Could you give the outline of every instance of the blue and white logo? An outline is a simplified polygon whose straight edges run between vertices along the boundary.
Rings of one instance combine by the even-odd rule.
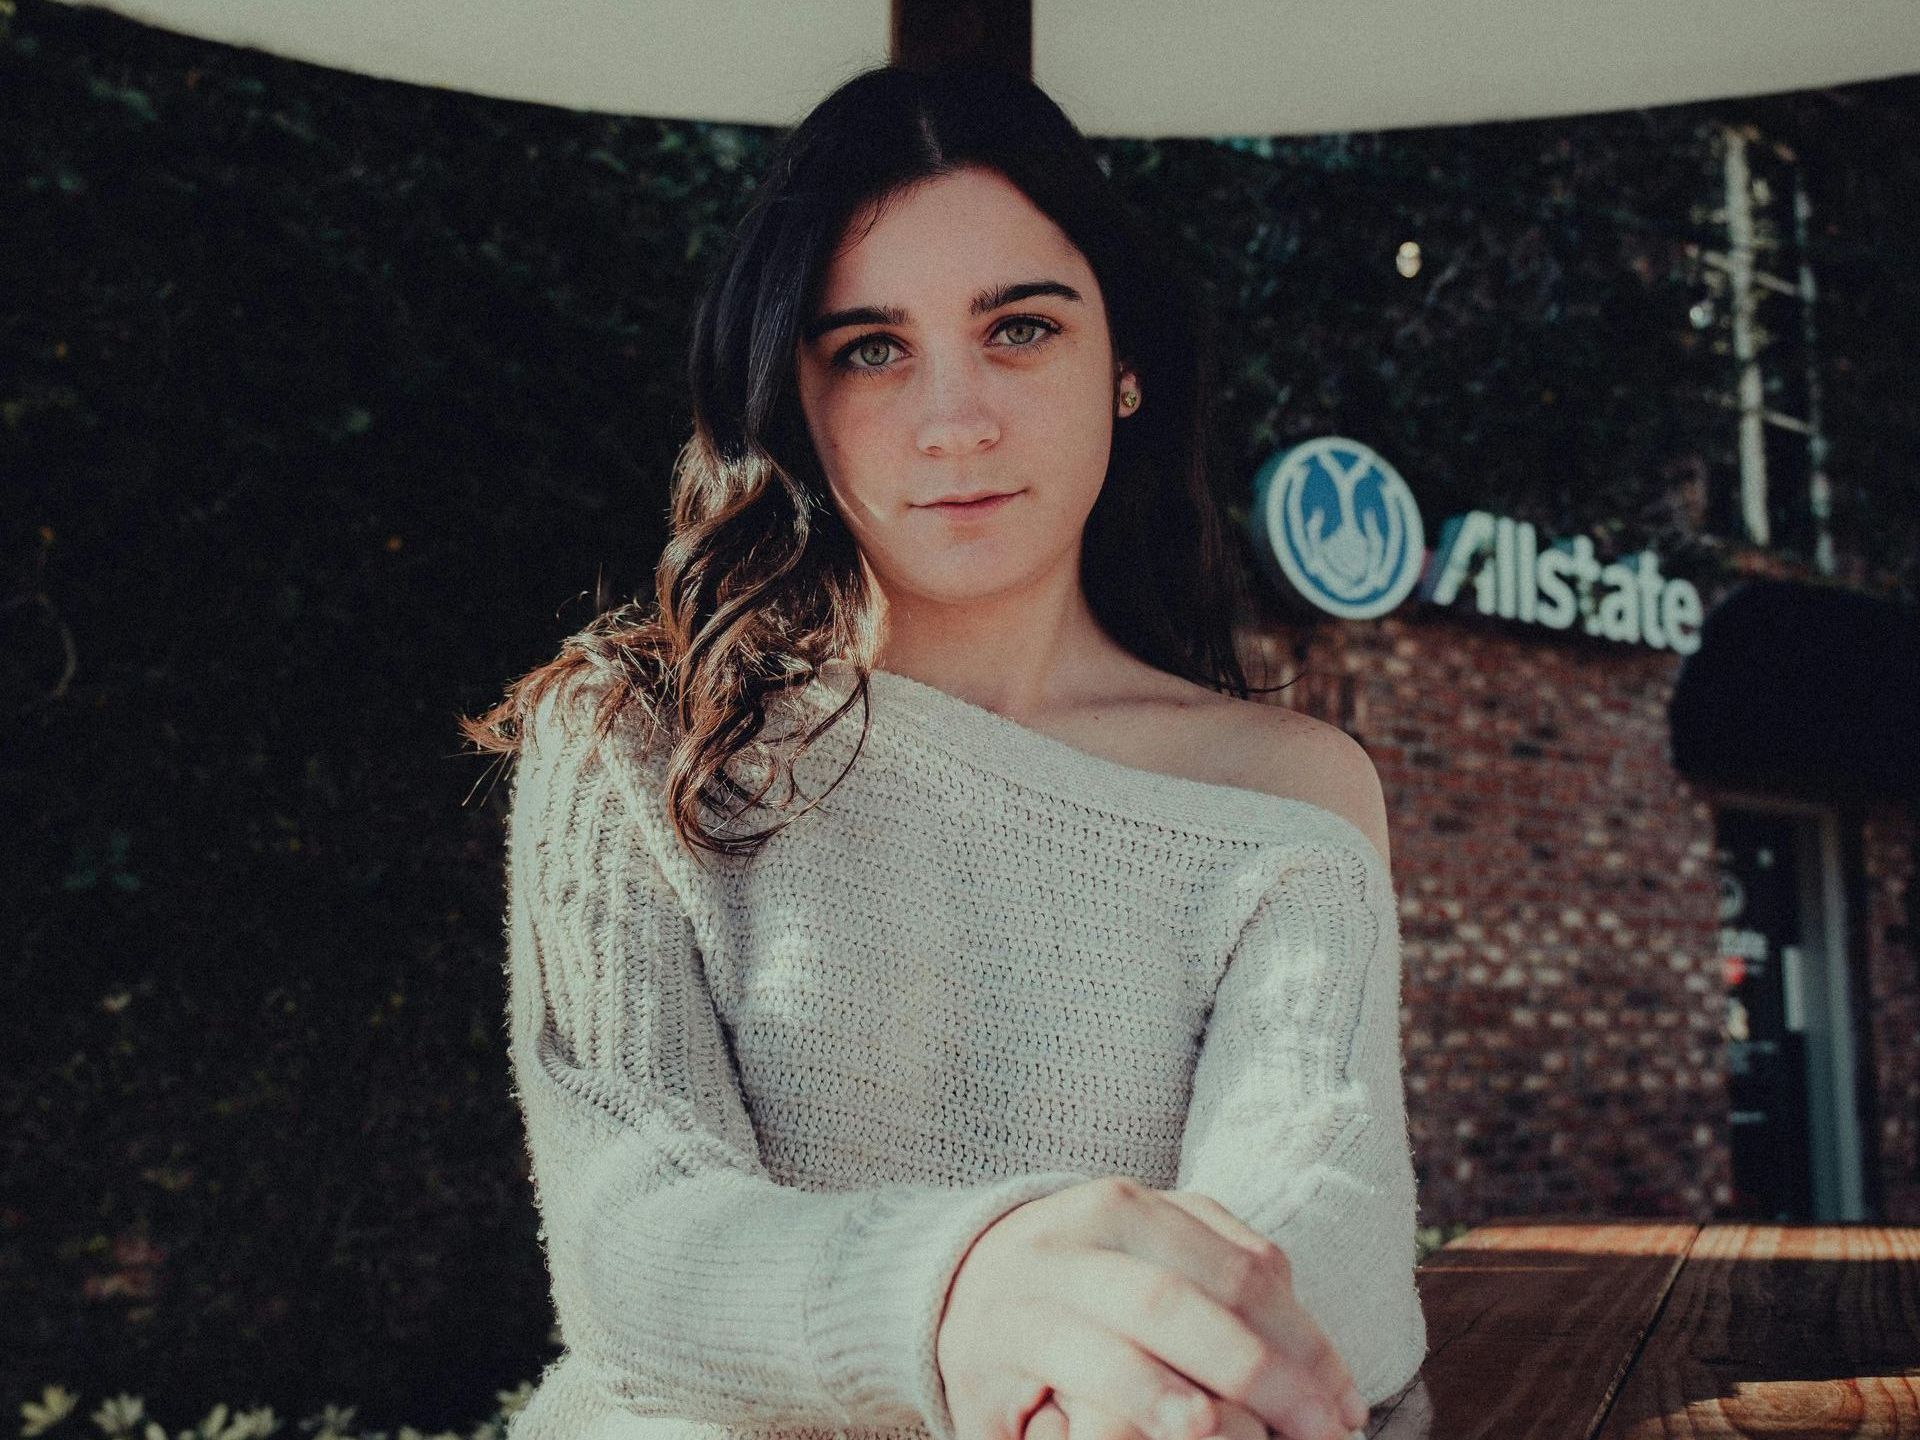
[[[1426,559],[1424,529],[1413,493],[1399,474],[1367,445],[1342,437],[1319,437],[1277,454],[1264,464],[1255,479],[1255,503],[1249,516],[1258,552],[1293,591],[1316,607],[1342,619],[1373,619],[1395,608],[1417,584]]]

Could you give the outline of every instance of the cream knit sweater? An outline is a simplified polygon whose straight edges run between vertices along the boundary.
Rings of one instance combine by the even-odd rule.
[[[1398,909],[1381,855],[1352,823],[1310,803],[1144,771],[1093,755],[907,677],[882,670],[870,678],[871,728],[846,779],[750,860],[681,850],[663,807],[664,758],[635,721],[597,745],[585,729],[590,694],[535,716],[513,778],[507,887],[509,1047],[564,1350],[509,1425],[508,1440],[924,1440],[955,1435],[935,1363],[935,1328],[949,1283],[973,1238],[1017,1204],[1096,1177],[1126,1174],[1153,1188],[1201,1190],[1285,1248],[1297,1295],[1344,1357],[1370,1404],[1407,1387],[1424,1359],[1427,1329],[1414,1282],[1416,1200],[1400,1070]],[[855,751],[859,704],[797,766],[804,794],[819,795]],[[840,699],[851,679],[826,679],[775,706],[776,717]]]

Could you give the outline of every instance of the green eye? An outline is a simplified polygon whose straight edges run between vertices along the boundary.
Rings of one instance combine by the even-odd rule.
[[[831,362],[836,370],[858,372],[883,372],[894,367],[883,358],[886,351],[898,345],[891,337],[876,333],[857,338],[839,351]],[[1031,339],[1013,341],[1001,348],[1035,349],[1046,343],[1054,335],[1059,333],[1062,327],[1042,317],[1028,315],[1007,317],[996,328],[996,334],[1012,330],[1036,331]]]

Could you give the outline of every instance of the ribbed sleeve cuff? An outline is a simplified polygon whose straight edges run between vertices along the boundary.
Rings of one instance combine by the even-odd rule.
[[[808,1296],[807,1334],[820,1363],[822,1383],[853,1415],[873,1416],[875,1424],[925,1424],[935,1440],[954,1440],[954,1427],[935,1358],[935,1340],[949,1285],[974,1240],[991,1224],[1021,1203],[1097,1178],[1081,1172],[1055,1171],[1020,1175],[1001,1182],[958,1190],[899,1187],[883,1190],[837,1235],[821,1260]]]

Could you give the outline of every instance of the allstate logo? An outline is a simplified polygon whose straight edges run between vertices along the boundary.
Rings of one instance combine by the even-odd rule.
[[[1416,585],[1425,562],[1424,529],[1413,494],[1399,474],[1367,445],[1342,437],[1321,437],[1278,453],[1264,464],[1255,479],[1256,500],[1249,517],[1259,554],[1293,591],[1318,608],[1343,619],[1371,619],[1394,609]]]

